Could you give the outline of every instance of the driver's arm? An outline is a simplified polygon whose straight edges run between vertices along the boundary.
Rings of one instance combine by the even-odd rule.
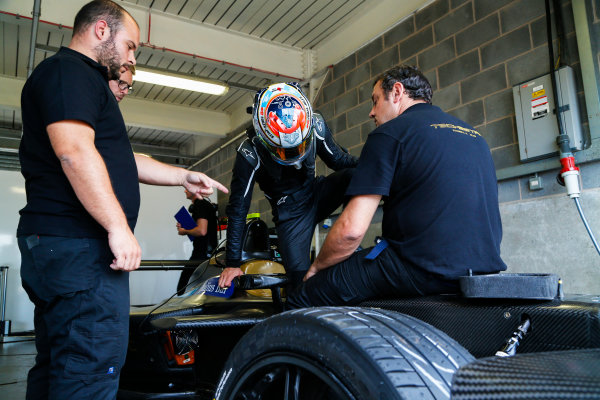
[[[347,152],[347,151],[337,144],[333,138],[332,132],[321,114],[315,112],[313,115],[314,129],[317,149],[317,153],[327,166],[334,171],[338,171],[342,169],[356,167],[358,159]]]
[[[342,213],[333,226],[328,234],[321,250],[306,274],[303,280],[307,280],[319,271],[345,260],[358,248],[367,230],[376,211],[382,196],[380,195],[359,195],[353,197],[344,209]]]
[[[227,268],[224,269],[219,278],[219,288],[230,287],[232,279],[243,274],[239,267],[240,263],[242,247],[242,236],[246,222],[246,218],[250,206],[255,178],[254,167],[238,152],[233,168],[231,184],[231,191],[228,204],[226,208],[226,214],[228,218],[226,252],[226,262]]]

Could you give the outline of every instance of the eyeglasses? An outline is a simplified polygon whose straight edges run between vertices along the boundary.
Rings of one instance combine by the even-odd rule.
[[[130,92],[134,91],[133,90],[133,87],[129,85],[129,83],[125,81],[119,79],[118,82],[118,86],[120,90],[127,90]]]

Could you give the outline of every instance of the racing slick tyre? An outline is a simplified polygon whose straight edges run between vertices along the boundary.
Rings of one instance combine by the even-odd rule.
[[[409,316],[386,310],[352,307],[322,307],[295,310],[273,316],[252,328],[236,345],[225,365],[215,393],[215,400],[259,399],[266,400],[292,399],[297,400],[340,399],[449,399],[452,376],[458,368],[474,360],[470,353],[447,335],[428,324]]]

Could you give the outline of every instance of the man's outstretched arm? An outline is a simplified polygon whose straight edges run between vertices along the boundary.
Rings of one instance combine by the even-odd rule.
[[[359,195],[353,197],[349,202],[327,236],[321,250],[306,274],[303,280],[307,280],[319,271],[345,260],[358,248],[369,226],[381,199],[381,195]]]
[[[168,165],[139,154],[135,154],[135,159],[138,171],[139,181],[146,184],[165,186],[183,186],[189,191],[195,194],[197,198],[201,198],[209,196],[213,193],[213,187],[228,194],[227,188],[217,181],[212,179],[200,172],[187,170],[183,168]]]

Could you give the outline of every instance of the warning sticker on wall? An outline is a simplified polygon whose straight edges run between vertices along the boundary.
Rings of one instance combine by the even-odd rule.
[[[547,96],[545,95],[531,99],[531,105],[532,119],[540,118],[546,116],[549,112],[549,106]]]
[[[532,98],[536,98],[545,95],[545,91],[544,89],[540,89],[542,90],[534,91],[532,94]]]

